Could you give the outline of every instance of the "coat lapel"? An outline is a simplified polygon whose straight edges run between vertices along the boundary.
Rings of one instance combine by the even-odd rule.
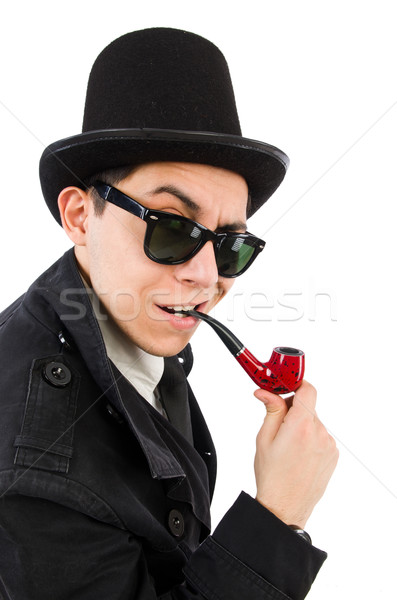
[[[61,342],[79,351],[92,376],[102,391],[102,395],[92,401],[95,403],[105,397],[124,420],[142,448],[153,478],[165,480],[168,497],[191,504],[194,514],[210,529],[209,498],[213,490],[215,470],[210,468],[211,480],[208,479],[207,460],[211,456],[210,464],[214,464],[215,454],[211,438],[193,395],[189,390],[183,368],[176,357],[165,359],[165,374],[161,392],[172,405],[182,395],[189,396],[193,428],[191,432],[197,449],[141,396],[108,359],[104,341],[89,298],[79,273],[72,248],[32,285],[25,298],[27,306],[36,317],[52,329]]]

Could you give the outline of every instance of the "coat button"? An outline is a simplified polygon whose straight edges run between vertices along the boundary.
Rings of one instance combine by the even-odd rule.
[[[44,367],[43,372],[43,376],[45,380],[53,386],[62,388],[66,386],[70,383],[71,379],[71,371],[63,363],[57,362],[49,362]]]
[[[177,510],[174,509],[170,511],[168,518],[168,525],[171,532],[174,536],[178,538],[182,536],[184,532],[184,519],[182,514]]]
[[[122,425],[124,424],[124,420],[120,414],[115,410],[111,404],[107,404],[106,406],[106,410],[109,415],[119,424]]]

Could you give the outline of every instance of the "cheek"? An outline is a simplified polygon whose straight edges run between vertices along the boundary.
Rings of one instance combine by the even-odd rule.
[[[215,304],[217,304],[230,290],[234,284],[235,283],[235,279],[229,278],[221,278],[219,281],[218,289],[218,293],[216,297],[216,301]]]
[[[132,304],[136,303],[136,298],[140,290],[150,283],[158,275],[152,271],[156,264],[146,257],[143,248],[144,230],[145,226],[142,222],[143,231],[135,231],[120,224],[111,218],[104,219],[91,233],[89,246],[90,268],[90,276],[95,291],[107,308],[111,307],[116,311],[121,313],[131,310]]]

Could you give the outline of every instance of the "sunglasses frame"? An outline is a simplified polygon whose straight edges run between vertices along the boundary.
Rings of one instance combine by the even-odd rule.
[[[172,265],[183,264],[195,256],[208,241],[212,241],[214,245],[215,260],[224,241],[231,238],[249,241],[249,245],[254,248],[254,252],[245,266],[235,274],[224,274],[220,271],[217,263],[219,276],[227,278],[234,278],[239,276],[245,272],[252,264],[260,252],[264,249],[266,242],[249,233],[217,233],[212,231],[201,224],[181,215],[177,215],[173,213],[146,208],[137,201],[114,187],[100,181],[96,181],[92,186],[97,192],[102,199],[123,209],[146,222],[147,226],[144,241],[144,250],[146,255],[155,262],[166,265]],[[184,257],[180,259],[172,261],[155,257],[150,251],[150,242],[153,231],[156,225],[161,219],[170,218],[174,220],[191,224],[198,228],[201,233],[201,238],[196,247]]]

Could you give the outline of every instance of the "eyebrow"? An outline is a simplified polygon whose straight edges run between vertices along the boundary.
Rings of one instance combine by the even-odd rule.
[[[172,195],[179,199],[186,207],[194,213],[197,219],[202,212],[202,208],[188,196],[176,187],[172,185],[163,185],[156,188],[149,193],[152,195],[158,195],[163,193],[167,193]],[[246,231],[246,223],[242,221],[236,221],[231,223],[228,223],[216,229],[217,232],[243,232],[240,230]]]

